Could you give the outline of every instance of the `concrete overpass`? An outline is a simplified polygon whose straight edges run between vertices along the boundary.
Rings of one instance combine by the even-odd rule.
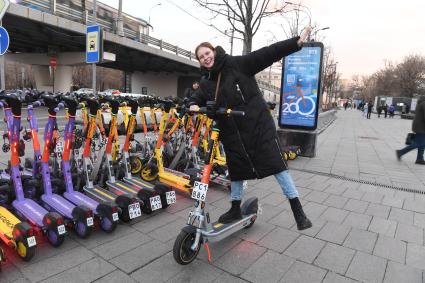
[[[72,78],[72,66],[85,64],[85,42],[86,24],[57,15],[51,14],[49,10],[44,11],[12,3],[3,19],[3,26],[8,30],[10,37],[9,52],[6,56],[6,60],[13,60],[34,65],[37,88],[46,90],[51,89],[53,85],[49,73],[49,63],[52,56],[57,57],[57,66],[55,82],[55,90],[69,91]],[[115,61],[106,61],[97,65],[125,71],[129,76],[131,83],[131,91],[137,93],[141,92],[142,87],[147,87],[149,93],[165,96],[174,95],[183,91],[185,87],[190,85],[193,78],[199,77],[199,65],[191,52],[141,33],[132,38],[117,35],[110,31],[104,31],[104,51],[117,55]]]

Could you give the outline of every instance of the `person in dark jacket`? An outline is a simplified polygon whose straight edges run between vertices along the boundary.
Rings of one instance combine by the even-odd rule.
[[[415,134],[415,137],[413,143],[400,150],[396,150],[396,155],[398,160],[400,161],[402,156],[407,153],[417,148],[418,150],[415,164],[425,165],[424,155],[425,147],[425,96],[422,96],[418,101],[415,111],[415,116],[412,125],[412,130]]]
[[[184,93],[184,98],[190,98],[193,94],[199,87],[199,83],[198,81],[194,81],[191,88],[187,88]]]
[[[214,47],[208,42],[201,43],[195,50],[195,54],[201,65],[202,78],[200,82],[200,89],[191,98],[189,104],[194,112],[200,106],[204,106],[207,101],[215,100],[218,107],[223,107],[245,111],[245,117],[218,117],[217,121],[220,132],[220,139],[224,147],[231,183],[231,209],[219,218],[219,223],[229,223],[242,218],[240,208],[242,196],[243,181],[251,179],[259,179],[274,175],[288,198],[299,230],[310,228],[312,224],[305,214],[298,197],[298,192],[288,171],[287,165],[283,158],[279,144],[274,121],[258,86],[254,75],[286,56],[300,50],[312,28],[307,27],[301,36],[282,41],[243,56],[229,56],[220,46]],[[215,98],[216,87],[219,80],[219,90]]]
[[[370,119],[371,117],[371,115],[373,107],[372,101],[370,101],[368,102],[367,111],[367,119]]]
[[[384,114],[384,118],[387,118],[388,110],[388,106],[386,103],[383,107]]]

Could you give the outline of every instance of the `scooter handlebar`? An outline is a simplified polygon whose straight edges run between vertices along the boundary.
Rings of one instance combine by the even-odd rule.
[[[54,110],[56,113],[60,111],[60,110],[64,108],[64,103],[61,102],[57,105],[58,106],[54,108]]]

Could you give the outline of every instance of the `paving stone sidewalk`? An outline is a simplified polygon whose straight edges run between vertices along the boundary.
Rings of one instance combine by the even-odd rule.
[[[313,228],[303,231],[297,230],[288,201],[283,198],[281,190],[273,177],[250,182],[244,197],[257,196],[261,204],[261,214],[253,227],[239,232],[224,241],[211,245],[213,261],[208,263],[205,249],[201,250],[197,260],[188,266],[179,266],[172,257],[172,247],[177,234],[185,224],[187,215],[193,203],[189,198],[179,195],[177,204],[129,224],[121,224],[113,234],[107,234],[96,230],[89,239],[80,239],[71,234],[60,248],[52,248],[46,242],[41,243],[33,260],[29,263],[23,262],[11,251],[7,249],[9,260],[0,274],[0,282],[291,282],[313,283],[350,282],[423,282],[425,265],[424,229],[425,225],[425,199],[422,193],[411,193],[295,170],[291,170],[306,212],[313,222]],[[299,169],[326,172],[361,179],[369,177],[382,183],[386,181],[404,187],[424,184],[425,168],[414,165],[414,154],[406,155],[401,164],[395,160],[394,149],[400,146],[412,122],[398,119],[390,120],[362,120],[360,111],[339,111],[338,118],[319,138],[320,147],[317,158],[311,159],[300,158],[290,163],[290,167]],[[210,188],[208,198],[211,203],[211,213],[214,219],[229,208],[228,192],[221,188]]]

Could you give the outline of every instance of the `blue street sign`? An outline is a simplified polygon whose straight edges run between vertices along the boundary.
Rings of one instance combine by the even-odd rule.
[[[102,32],[100,26],[96,25],[92,25],[94,26],[87,26],[86,39],[86,63],[97,63],[101,61],[102,49],[103,42],[102,41]]]
[[[7,31],[4,27],[0,27],[0,55],[4,55],[8,49],[10,40],[9,37],[9,35]]]

